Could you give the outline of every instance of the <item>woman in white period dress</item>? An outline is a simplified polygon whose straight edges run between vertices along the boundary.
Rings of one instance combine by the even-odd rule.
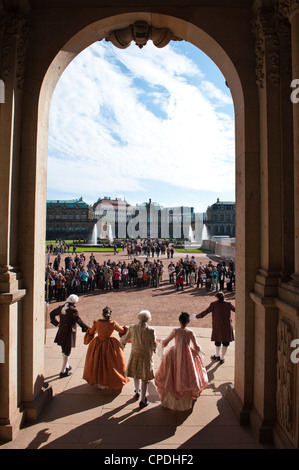
[[[160,365],[155,375],[155,383],[162,405],[166,408],[183,411],[191,409],[194,403],[202,391],[208,384],[208,376],[201,357],[201,349],[197,342],[193,331],[186,327],[190,320],[189,314],[183,311],[179,318],[181,326],[173,329],[169,336],[161,343],[164,349],[172,339],[175,339],[175,345],[168,350],[163,357]]]

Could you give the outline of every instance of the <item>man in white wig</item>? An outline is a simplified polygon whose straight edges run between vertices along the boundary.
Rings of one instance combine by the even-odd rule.
[[[53,325],[58,327],[58,331],[54,340],[54,342],[61,346],[62,352],[62,366],[60,374],[60,379],[69,375],[71,368],[69,365],[68,360],[72,349],[76,344],[76,325],[78,324],[84,333],[89,327],[80,319],[76,305],[79,300],[77,295],[72,294],[67,299],[65,304],[54,309],[50,314],[50,320]],[[60,318],[58,321],[56,317]]]
[[[142,408],[148,405],[148,401],[146,396],[147,392],[148,382],[154,378],[154,370],[153,355],[157,347],[155,331],[154,328],[148,326],[147,322],[151,320],[151,313],[147,310],[142,310],[138,315],[139,323],[130,326],[128,331],[120,340],[123,346],[125,346],[127,342],[131,341],[132,349],[127,365],[126,376],[134,378],[135,392],[135,398],[137,401],[140,397],[139,407]]]

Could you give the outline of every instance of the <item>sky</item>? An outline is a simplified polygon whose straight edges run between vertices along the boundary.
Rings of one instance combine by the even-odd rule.
[[[55,88],[51,103],[49,129],[47,200],[82,199],[90,204],[105,196],[126,199],[131,205],[140,204],[150,199],[165,207],[192,206],[196,212],[203,212],[218,199],[225,201],[235,201],[235,157],[234,112],[231,94],[225,83],[225,79],[215,64],[200,50],[186,41],[173,42],[161,49],[155,47],[150,40],[141,50],[133,42],[128,49],[118,49],[109,42],[101,41],[92,45],[79,54],[67,67]]]

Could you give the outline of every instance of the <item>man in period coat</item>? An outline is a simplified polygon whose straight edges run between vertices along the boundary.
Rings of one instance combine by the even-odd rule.
[[[211,303],[207,309],[196,315],[193,316],[196,318],[202,318],[208,314],[212,312],[212,331],[211,340],[215,342],[216,350],[216,354],[210,358],[214,360],[220,361],[220,365],[224,363],[224,357],[227,351],[227,349],[231,341],[234,341],[234,336],[231,315],[231,311],[235,312],[235,308],[230,302],[224,301],[224,296],[222,292],[218,292],[215,296],[219,299]]]
[[[89,327],[83,322],[79,316],[77,308],[75,306],[79,300],[78,296],[72,294],[67,299],[65,304],[54,309],[50,314],[50,320],[53,325],[58,327],[58,331],[54,340],[54,342],[61,346],[62,352],[62,368],[60,374],[60,378],[68,376],[71,368],[68,363],[68,359],[72,349],[76,344],[76,325],[78,324],[81,328],[83,332],[86,332]]]

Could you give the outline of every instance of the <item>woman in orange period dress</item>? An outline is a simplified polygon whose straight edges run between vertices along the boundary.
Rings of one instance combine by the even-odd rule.
[[[170,348],[163,357],[160,365],[155,375],[155,383],[162,405],[166,408],[183,411],[191,409],[194,403],[202,391],[208,384],[208,376],[202,360],[200,347],[197,342],[194,333],[186,327],[190,321],[190,317],[188,313],[182,312],[179,318],[180,327],[174,328],[170,334],[162,343],[162,347],[166,347],[171,340],[175,338],[175,345]]]
[[[126,365],[124,353],[119,341],[113,336],[113,332],[117,331],[120,335],[124,335],[129,327],[120,327],[117,322],[110,320],[112,311],[109,307],[103,308],[103,318],[94,322],[92,327],[85,333],[84,344],[89,344],[86,356],[83,378],[91,385],[98,385],[99,388],[110,388],[116,390],[120,389],[130,380],[126,375]]]

